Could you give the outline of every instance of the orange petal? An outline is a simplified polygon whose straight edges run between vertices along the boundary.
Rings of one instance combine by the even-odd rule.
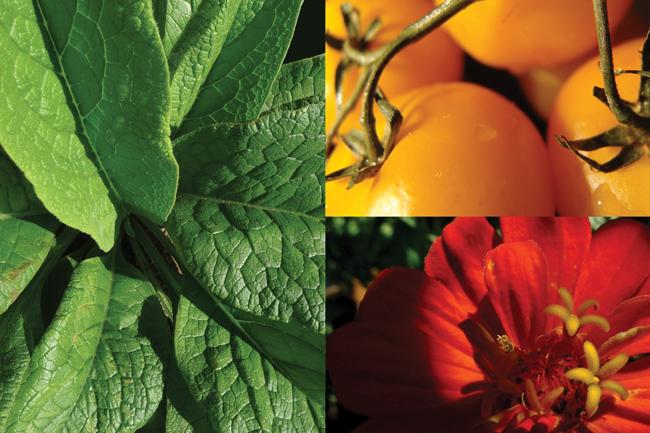
[[[546,261],[540,248],[532,241],[502,244],[488,253],[486,258],[485,279],[488,286],[488,295],[502,323],[507,334],[517,347],[533,348],[535,339],[546,331],[548,322],[550,324],[549,316],[543,313],[543,309],[552,302],[554,291],[548,285]]]
[[[588,257],[577,284],[574,299],[577,305],[589,298],[593,298],[599,301],[600,305],[598,313],[606,317],[622,302],[637,294],[650,273],[650,229],[645,224],[629,219],[617,219],[607,223],[594,233]]]
[[[578,276],[588,252],[591,239],[591,228],[587,218],[573,217],[540,218],[520,217],[501,217],[501,224],[502,233],[504,242],[518,242],[531,240],[538,244],[545,256],[548,264],[549,284],[556,290],[561,287],[567,288],[572,294]]]

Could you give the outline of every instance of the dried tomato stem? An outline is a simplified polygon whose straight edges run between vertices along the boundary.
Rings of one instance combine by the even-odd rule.
[[[429,13],[403,30],[394,40],[374,52],[366,53],[359,59],[361,64],[368,64],[370,73],[364,90],[361,122],[366,134],[367,141],[366,146],[368,162],[372,164],[378,163],[382,148],[376,129],[376,121],[373,110],[373,103],[381,75],[386,66],[397,53],[409,45],[423,38],[461,10],[477,0],[447,0],[441,5],[435,8]],[[344,44],[344,48],[348,48],[349,44]]]
[[[620,123],[627,124],[637,127],[647,127],[648,123],[647,120],[635,113],[626,102],[623,101],[619,94],[615,79],[615,72],[613,64],[613,58],[607,10],[607,0],[593,0],[598,43],[599,48],[600,66],[603,76],[605,93],[609,107]]]

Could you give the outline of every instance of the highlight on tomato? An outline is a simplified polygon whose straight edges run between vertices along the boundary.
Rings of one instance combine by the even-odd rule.
[[[407,47],[394,58],[382,73],[380,87],[390,98],[415,88],[438,82],[460,80],[463,73],[463,52],[444,29],[437,29],[419,41]],[[326,32],[337,39],[345,39],[347,34],[340,7],[346,2],[360,11],[360,25],[362,32],[366,32],[373,20],[377,19],[381,20],[381,28],[370,44],[369,49],[375,49],[391,41],[406,27],[419,19],[433,9],[430,0],[410,0],[400,3],[397,7],[393,1],[387,0],[326,0]],[[326,126],[329,131],[336,114],[335,101],[335,71],[342,58],[341,52],[326,45]],[[359,75],[359,67],[353,67],[348,70],[344,83],[343,92],[346,98],[352,93]]]
[[[617,125],[617,121],[607,106],[593,96],[593,86],[603,86],[602,74],[599,68],[598,58],[593,58],[578,69],[567,81],[560,92],[549,121],[547,144],[551,162],[558,213],[565,215],[650,215],[650,189],[646,187],[650,178],[650,159],[646,157],[616,171],[607,173],[594,169],[579,159],[569,150],[562,147],[555,139],[555,135],[565,136],[568,140],[585,139],[604,132]],[[635,39],[615,47],[613,51],[615,68],[639,69],[641,58],[639,52],[643,44],[643,39]],[[640,77],[634,74],[622,74],[615,79],[623,100],[636,101],[638,97]],[[602,162],[611,160],[622,149],[613,147],[580,153],[594,160]]]
[[[547,66],[561,64],[588,52],[596,47],[594,17],[592,0],[490,0],[476,2],[449,20],[444,26],[465,51],[478,60],[490,66],[508,69],[514,72],[521,72],[532,67]],[[608,1],[611,30],[615,29],[632,5],[633,0]],[[445,0],[434,0],[439,6]]]
[[[481,215],[553,215],[554,202],[547,156],[543,140],[533,124],[514,104],[489,89],[468,83],[442,83],[418,89],[395,98],[391,101],[403,114],[404,120],[396,145],[376,175],[362,181],[350,190],[345,190],[347,179],[328,182],[326,189],[326,215],[331,216],[367,215],[372,216]],[[341,149],[336,157],[340,165],[354,158]],[[327,169],[341,168],[330,165],[334,163],[331,157]]]

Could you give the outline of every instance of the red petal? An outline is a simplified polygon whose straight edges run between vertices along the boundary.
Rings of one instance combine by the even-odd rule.
[[[589,298],[596,298],[600,304],[600,314],[607,316],[621,302],[638,294],[650,273],[650,229],[645,225],[637,221],[628,219],[617,219],[607,223],[594,233],[589,254],[577,283],[575,295],[576,305]]]
[[[425,408],[460,398],[466,393],[463,388],[469,383],[482,381],[484,377],[473,360],[471,346],[458,326],[459,322],[466,319],[474,306],[466,297],[453,294],[445,287],[429,278],[422,272],[405,269],[391,269],[382,273],[371,286],[360,307],[359,321],[347,325],[334,332],[328,339],[327,352],[327,366],[337,395],[343,405],[352,410],[370,416],[385,416]]]
[[[640,332],[636,337],[614,345],[609,343],[604,347],[599,350],[600,356],[622,352],[632,356],[637,354],[650,353],[650,295],[641,295],[627,300],[620,304],[608,318],[611,326],[611,331],[606,333],[598,327],[593,327],[586,338],[599,346],[618,333],[627,331],[635,327],[641,327],[646,330]]]
[[[535,338],[544,333],[547,328],[547,315],[542,311],[550,302],[552,291],[548,285],[547,266],[543,253],[536,243],[530,241],[502,244],[487,254],[486,260],[485,277],[488,288],[489,297],[500,319],[506,333],[517,346],[530,349],[534,347]]]
[[[519,242],[531,240],[538,244],[545,255],[548,267],[549,282],[552,288],[556,290],[560,287],[564,287],[573,292],[577,278],[587,255],[591,239],[591,228],[587,218],[569,217],[543,218],[519,217],[501,217],[501,223],[502,235],[504,242]]]
[[[594,419],[587,425],[593,433],[650,433],[650,357],[631,363],[613,378],[623,385],[630,393],[628,400],[623,401],[613,395],[604,397]]]
[[[485,218],[456,218],[453,222],[446,226],[441,235],[433,244],[425,260],[425,270],[427,274],[447,287],[454,293],[465,293],[474,304],[481,307],[482,323],[496,333],[502,330],[491,305],[486,301],[487,289],[485,285],[483,269],[485,255],[499,243],[499,239],[493,228]]]

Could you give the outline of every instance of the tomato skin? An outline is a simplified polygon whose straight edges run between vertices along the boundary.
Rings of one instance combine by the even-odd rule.
[[[632,165],[611,173],[604,173],[593,170],[585,163],[581,161],[570,151],[561,147],[554,138],[557,133],[569,139],[581,139],[595,136],[617,125],[615,117],[604,104],[592,96],[593,86],[603,86],[602,75],[598,66],[598,59],[594,58],[583,65],[568,79],[559,94],[549,121],[547,142],[552,168],[557,199],[558,212],[563,215],[650,215],[650,190],[646,186],[650,180],[650,158],[643,157]],[[614,63],[617,68],[638,69],[641,61],[639,51],[643,43],[642,39],[635,39],[614,47]],[[622,98],[631,101],[637,101],[640,81],[639,76],[627,74],[615,78]],[[618,148],[607,148],[583,153],[589,157],[602,162],[610,159],[618,153]]]
[[[460,80],[463,72],[463,52],[445,30],[436,30],[418,42],[406,48],[393,58],[382,74],[379,86],[390,98],[415,88],[437,82]],[[361,26],[364,31],[374,18],[382,18],[382,28],[372,46],[376,48],[394,39],[402,29],[423,16],[433,8],[428,0],[408,0],[396,8],[393,0],[326,0],[326,27],[328,33],[341,39],[347,35],[340,10],[342,3],[349,3],[358,8],[361,16]],[[341,59],[341,53],[328,46],[326,50],[326,122],[328,131],[335,117],[335,93],[334,84],[336,67]],[[350,95],[358,78],[358,68],[350,69],[345,80],[344,95]]]
[[[374,216],[491,215],[553,215],[554,203],[549,167],[543,140],[530,120],[510,102],[491,90],[470,83],[447,83],[420,88],[394,99],[406,117],[396,147],[375,177],[365,180],[353,188],[360,188],[354,200],[366,202],[356,208],[355,212],[366,207],[365,215]],[[328,202],[334,190],[327,195]]]
[[[491,66],[509,69],[514,72],[521,72],[532,67],[547,66],[563,63],[586,53],[596,45],[593,5],[592,0],[488,0],[474,3],[453,17],[444,26],[465,50],[476,59]],[[618,25],[632,5],[632,0],[617,0],[608,2],[610,21],[610,26],[613,30]],[[435,0],[438,5],[445,0]]]

